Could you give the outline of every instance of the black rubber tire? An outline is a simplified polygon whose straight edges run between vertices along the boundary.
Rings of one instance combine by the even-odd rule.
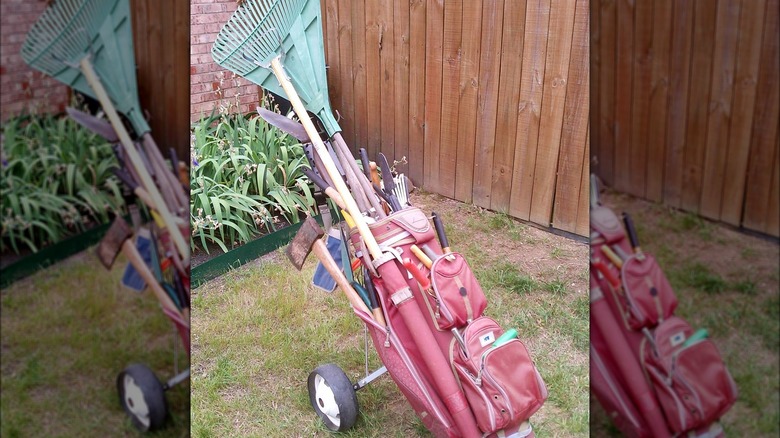
[[[133,364],[124,369],[117,377],[117,388],[121,405],[135,427],[142,432],[152,431],[160,428],[164,425],[167,414],[167,409],[163,385],[151,370],[143,364]]]
[[[328,429],[332,431],[345,431],[353,426],[357,418],[359,407],[356,392],[351,381],[338,365],[326,364],[320,366],[310,373],[307,384],[312,407]],[[322,397],[322,393],[318,395],[318,385],[324,384],[333,393],[333,400],[324,400],[329,397]],[[337,412],[324,412],[329,408],[337,407]],[[320,386],[319,391],[324,389]]]

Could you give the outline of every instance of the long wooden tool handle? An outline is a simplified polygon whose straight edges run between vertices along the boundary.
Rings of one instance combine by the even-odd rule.
[[[331,178],[337,191],[341,195],[347,210],[352,217],[361,236],[364,240],[369,252],[374,259],[378,259],[382,256],[382,252],[366,223],[359,209],[345,184],[341,178],[336,167],[310,118],[307,111],[288,78],[278,57],[271,61],[272,70],[286,94],[303,126],[312,141],[313,146],[321,158],[327,172]]]
[[[362,174],[356,163],[352,154],[340,133],[336,133],[333,137],[335,143],[334,147],[340,149],[347,162],[345,166],[350,168],[367,199],[371,206],[375,211],[378,218],[381,219],[387,215],[385,215],[377,198],[373,195],[369,179]]]
[[[127,239],[122,245],[122,251],[129,260],[131,264],[154,293],[160,303],[166,308],[174,312],[184,320],[188,321],[166,292],[158,282],[138,251],[133,243],[131,239]]]
[[[189,245],[184,239],[160,193],[143,164],[142,160],[112,103],[95,72],[87,56],[80,61],[80,68],[90,86],[96,95],[124,147],[125,151],[132,162],[141,180],[142,186],[146,189],[153,201],[157,210],[161,215],[169,230],[178,251],[185,260],[189,259]]]

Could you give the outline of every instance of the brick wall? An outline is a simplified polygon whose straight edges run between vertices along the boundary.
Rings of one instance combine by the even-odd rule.
[[[52,78],[30,68],[21,58],[20,51],[27,33],[47,5],[44,0],[1,0],[0,5],[0,68],[0,122],[18,114],[29,111],[44,112],[62,112],[69,101],[69,89]]]
[[[212,45],[219,31],[235,10],[237,6],[235,0],[191,0],[191,26],[190,30],[191,48],[190,76],[191,90],[190,108],[191,112],[191,120],[198,120],[201,116],[210,114],[213,109],[221,106],[233,112],[239,104],[241,112],[253,111],[259,102],[260,88],[248,81],[218,66],[213,60],[210,53]]]

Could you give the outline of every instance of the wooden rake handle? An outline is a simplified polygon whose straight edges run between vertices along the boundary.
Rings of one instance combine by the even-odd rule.
[[[119,116],[103,86],[95,72],[88,57],[84,57],[80,62],[80,68],[85,78],[94,92],[126,151],[141,180],[141,184],[145,188],[169,230],[178,251],[184,260],[189,260],[189,246],[176,224],[171,213],[143,163],[142,159],[135,147]]]
[[[382,252],[367,225],[361,212],[346,185],[341,178],[336,167],[307,112],[305,107],[285,72],[278,56],[271,61],[271,67],[274,74],[279,81],[309,137],[316,152],[320,157],[328,174],[333,181],[335,190],[340,194],[348,212],[352,217],[361,236],[364,240],[368,251],[375,260],[382,256]]]

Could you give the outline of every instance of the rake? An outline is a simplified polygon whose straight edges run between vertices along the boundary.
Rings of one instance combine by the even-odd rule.
[[[147,170],[135,146],[117,113],[117,109],[127,117],[137,134],[141,136],[147,152],[156,166],[156,174],[161,185],[179,187],[168,200],[174,207],[183,205],[186,196],[174,176],[161,165],[163,160],[156,145],[149,134],[150,128],[143,116],[138,97],[136,86],[135,65],[129,0],[58,0],[47,7],[28,33],[20,54],[29,65],[80,92],[96,99],[100,102],[139,176],[142,184],[149,194],[169,231],[179,253],[184,260],[188,260],[189,248],[167,205]]]
[[[329,101],[322,34],[320,1],[294,0],[257,0],[244,2],[234,13],[218,35],[212,48],[212,56],[217,64],[247,79],[269,91],[283,96],[288,94],[270,68],[274,59],[279,58],[289,80],[296,91],[305,109],[318,116],[329,135],[334,137],[337,155],[351,158],[351,153],[340,133],[341,129],[333,114]],[[355,162],[352,158],[345,163],[350,167],[347,176],[353,189],[363,191],[375,212],[383,216],[382,210],[367,179],[363,177]],[[317,130],[308,135],[313,139]]]
[[[348,190],[307,112],[307,109],[320,116],[330,129],[338,129],[327,102],[327,93],[319,0],[248,0],[234,13],[218,35],[211,54],[218,64],[272,91],[279,90],[267,71],[269,66],[282,91],[278,94],[287,96],[306,131],[356,226],[379,273],[393,298],[393,304],[401,315],[406,326],[417,334],[414,340],[423,359],[434,379],[434,386],[444,400],[456,425],[464,437],[481,437],[467,404],[446,359],[436,346],[436,340],[428,330],[422,313],[415,301],[392,252],[383,253],[370,230],[354,199]],[[358,170],[360,182],[366,177]],[[308,107],[299,95],[298,87]],[[348,160],[357,168],[355,160]],[[286,69],[282,63],[284,55]],[[371,193],[370,188],[364,192]]]

